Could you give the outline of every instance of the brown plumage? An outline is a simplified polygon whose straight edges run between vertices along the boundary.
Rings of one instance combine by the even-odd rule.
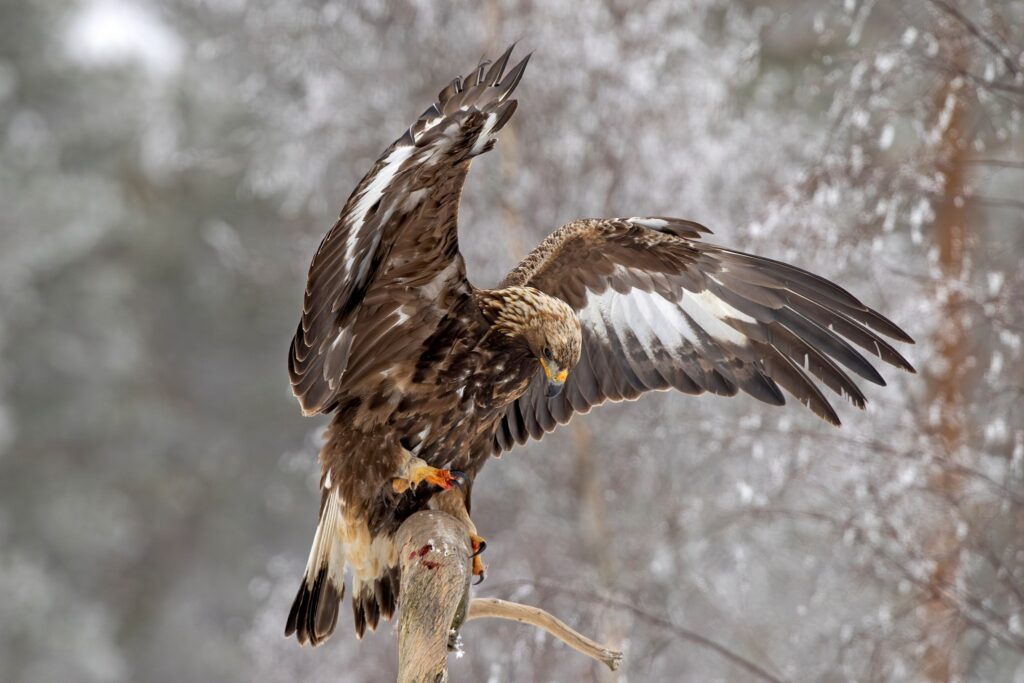
[[[352,572],[352,601],[357,636],[393,615],[399,601],[394,534],[401,522],[417,510],[442,504],[469,512],[472,482],[487,458],[549,431],[602,402],[637,398],[643,391],[675,389],[691,394],[744,392],[776,406],[784,403],[783,389],[833,425],[840,421],[817,383],[862,407],[866,399],[845,370],[880,385],[883,379],[853,345],[905,370],[913,368],[883,337],[912,342],[901,329],[834,284],[798,268],[701,242],[704,226],[675,218],[590,219],[570,223],[546,238],[495,290],[475,289],[466,279],[456,226],[459,197],[472,157],[489,150],[517,104],[508,98],[524,72],[526,59],[506,71],[511,48],[492,66],[486,63],[442,90],[437,101],[384,154],[357,187],[311,263],[301,320],[288,357],[292,386],[305,414],[333,413],[323,449],[320,518],[303,581],[287,621],[286,634],[316,645],[331,634],[336,625],[346,565]],[[437,485],[408,483],[419,464],[462,473],[463,485],[439,498]]]

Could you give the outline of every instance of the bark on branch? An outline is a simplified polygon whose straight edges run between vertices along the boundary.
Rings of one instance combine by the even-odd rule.
[[[457,518],[444,512],[430,510],[416,513],[404,522],[398,532],[401,573],[399,639],[399,668],[398,683],[440,683],[448,680],[446,663],[450,638],[460,608],[464,614],[471,573],[469,531]]]
[[[616,670],[622,659],[622,653],[603,646],[578,633],[542,609],[496,599],[475,599],[468,610],[469,582],[471,577],[469,531],[456,517],[441,511],[431,510],[416,513],[403,523],[398,532],[399,556],[402,572],[399,625],[399,668],[398,683],[442,683],[448,680],[446,663],[449,649],[463,621],[487,617],[505,618],[542,628],[578,651]]]

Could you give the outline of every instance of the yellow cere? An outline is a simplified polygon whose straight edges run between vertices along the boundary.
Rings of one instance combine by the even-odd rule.
[[[560,383],[564,383],[567,377],[568,371],[564,369],[559,371],[557,375],[553,375],[550,368],[543,358],[539,359],[539,360],[544,370],[546,376],[549,381],[554,381]]]

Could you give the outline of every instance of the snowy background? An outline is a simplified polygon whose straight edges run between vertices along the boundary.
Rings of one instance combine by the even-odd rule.
[[[316,651],[281,636],[315,525],[319,420],[302,419],[290,393],[285,364],[310,256],[358,179],[450,79],[515,40],[535,55],[517,94],[521,106],[495,151],[475,162],[462,205],[462,244],[474,283],[491,285],[551,229],[579,216],[679,215],[706,223],[720,243],[787,260],[835,279],[907,329],[919,342],[907,352],[919,375],[884,370],[888,388],[867,387],[868,410],[839,406],[844,428],[832,429],[795,404],[776,410],[751,400],[652,394],[633,404],[609,406],[487,466],[474,489],[474,517],[488,541],[489,578],[477,592],[542,605],[581,630],[627,650],[625,667],[616,675],[532,630],[505,622],[474,622],[464,629],[465,654],[451,665],[452,681],[933,681],[1024,682],[1024,3],[1017,0],[850,0],[458,3],[291,0],[3,0],[0,20],[0,680],[26,683],[152,681],[381,681],[395,678],[396,646],[390,625],[358,644],[344,612],[336,636]]]

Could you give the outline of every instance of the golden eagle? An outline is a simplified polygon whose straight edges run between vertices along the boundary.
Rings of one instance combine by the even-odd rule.
[[[635,399],[646,391],[675,389],[690,394],[734,395],[741,390],[773,406],[785,404],[783,389],[833,425],[840,421],[817,382],[862,408],[866,399],[847,371],[881,386],[883,379],[855,346],[907,371],[914,369],[884,338],[913,342],[904,331],[838,286],[799,268],[703,242],[707,228],[686,219],[651,217],[576,220],[552,233],[494,289],[478,289],[468,282],[458,244],[456,212],[472,158],[489,150],[518,105],[510,96],[523,75],[529,56],[507,70],[511,47],[492,65],[485,61],[464,78],[455,78],[407,131],[389,147],[355,189],[311,262],[301,319],[288,355],[291,382],[304,414],[333,413],[320,456],[322,470],[319,520],[304,577],[287,620],[286,633],[316,646],[335,629],[346,565],[352,572],[352,602],[357,636],[395,612],[399,583],[394,535],[402,521],[418,510],[434,506],[458,514],[473,531],[474,550],[483,549],[468,514],[473,480],[488,458],[544,434],[602,402]],[[484,565],[475,557],[473,572],[482,575]]]

